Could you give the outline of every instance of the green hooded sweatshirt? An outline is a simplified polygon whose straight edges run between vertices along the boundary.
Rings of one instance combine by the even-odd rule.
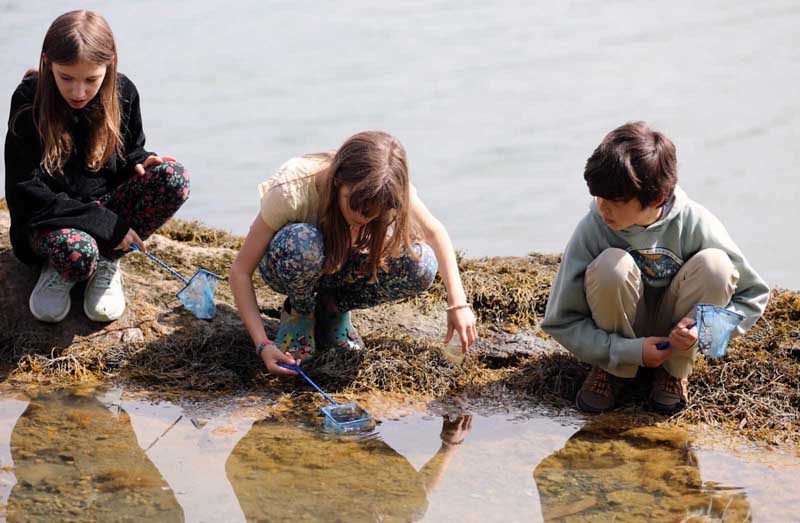
[[[646,295],[658,299],[685,262],[702,249],[717,248],[727,253],[740,275],[736,290],[727,308],[743,315],[744,319],[735,334],[742,334],[752,326],[763,313],[769,297],[769,288],[749,264],[720,221],[709,211],[689,198],[681,188],[675,187],[674,196],[665,208],[665,215],[647,227],[635,225],[616,232],[604,223],[593,201],[587,214],[577,226],[565,250],[557,276],[553,284],[541,327],[579,359],[590,364],[610,368],[629,365],[642,366],[643,338],[630,339],[616,333],[609,333],[597,327],[592,319],[585,292],[584,275],[589,264],[607,248],[620,248],[631,254],[641,271]]]

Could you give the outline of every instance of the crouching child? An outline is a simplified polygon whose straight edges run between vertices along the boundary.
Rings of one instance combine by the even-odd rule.
[[[615,407],[622,378],[633,378],[641,366],[656,368],[649,399],[654,410],[671,414],[687,406],[688,380],[697,354],[695,308],[698,303],[718,304],[745,316],[735,335],[745,333],[763,313],[769,296],[769,289],[745,258],[720,221],[711,212],[689,198],[677,184],[676,146],[664,135],[642,122],[633,122],[611,131],[588,159],[583,176],[594,199],[589,211],[577,226],[567,246],[549,298],[542,328],[582,361],[594,366],[575,398],[579,409],[590,412],[603,412]],[[655,345],[668,341],[670,347],[662,351]]]

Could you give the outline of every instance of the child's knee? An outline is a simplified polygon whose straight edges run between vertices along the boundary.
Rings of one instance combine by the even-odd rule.
[[[409,291],[413,294],[419,293],[428,289],[433,283],[438,270],[438,263],[431,247],[425,244],[416,244],[415,249],[418,258],[408,257],[409,262],[407,265],[407,282],[409,287]]]
[[[724,288],[731,285],[735,286],[739,278],[739,274],[727,253],[720,249],[714,248],[709,248],[700,251],[693,256],[687,263],[690,267],[692,274],[706,285],[713,288]]]
[[[49,261],[65,280],[75,282],[83,281],[89,278],[96,268],[99,255],[98,247],[95,240],[87,233],[80,231],[74,231],[61,239],[49,255]]]
[[[318,273],[322,271],[325,262],[323,234],[315,225],[304,223],[293,223],[285,226],[276,233],[271,241],[267,250],[267,256],[270,261],[278,263],[286,270],[296,273]]]
[[[158,165],[147,169],[152,173],[150,178],[158,187],[158,192],[162,194],[168,199],[180,205],[187,201],[190,193],[190,187],[189,174],[183,165],[177,162],[169,161],[165,161]]]
[[[62,275],[66,280],[75,282],[87,280],[94,272],[96,268],[98,259],[98,252],[95,250],[90,253],[82,253],[78,254],[73,252],[73,257],[65,268],[60,271]]]
[[[586,286],[599,290],[603,289],[608,290],[616,289],[623,285],[638,281],[641,277],[641,273],[632,256],[621,248],[607,248],[588,266],[586,273]]]

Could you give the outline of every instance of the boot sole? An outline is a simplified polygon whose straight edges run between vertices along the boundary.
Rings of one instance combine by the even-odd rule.
[[[600,408],[592,406],[586,403],[581,400],[580,395],[578,395],[575,401],[576,407],[581,411],[594,414],[599,414],[607,412],[613,409],[614,407],[613,405],[605,409]]]
[[[672,415],[677,413],[685,409],[687,405],[686,403],[682,401],[674,405],[668,405],[657,402],[651,399],[649,403],[650,403],[650,409],[659,414],[666,415]]]

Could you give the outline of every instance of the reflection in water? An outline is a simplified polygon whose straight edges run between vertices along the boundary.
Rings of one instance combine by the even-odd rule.
[[[250,399],[232,399],[221,404],[181,405],[136,400],[114,390],[96,396],[82,393],[52,392],[36,396],[0,395],[0,520],[14,521],[102,520],[215,521],[233,522],[254,521],[529,521],[533,520],[606,521],[749,520],[751,504],[756,519],[795,520],[800,500],[794,488],[778,489],[764,485],[796,485],[797,455],[773,453],[772,465],[744,461],[726,450],[693,449],[686,432],[660,427],[633,427],[608,416],[596,418],[575,434],[573,420],[539,416],[520,418],[513,415],[482,417],[473,430],[471,416],[440,420],[419,414],[381,423],[378,433],[361,440],[331,437],[314,428],[264,421],[264,405]],[[710,480],[734,483],[748,489],[724,488]],[[767,451],[754,449],[755,458],[766,458]]]
[[[240,522],[246,521],[225,472],[225,463],[232,450],[257,418],[256,414],[249,409],[225,409],[216,412],[212,418],[196,417],[181,406],[164,401],[156,404],[126,397],[118,390],[112,390],[102,396],[101,400],[113,411],[121,409],[129,415],[131,424],[139,445],[161,474],[173,491],[187,522],[215,521]]]
[[[9,521],[97,520],[101,521],[136,520],[183,521],[183,514],[172,493],[158,471],[137,444],[126,413],[113,414],[96,397],[57,392],[32,398],[24,414],[18,420],[11,436],[11,446],[17,482],[11,493],[7,509]]]
[[[662,521],[678,521],[696,517],[701,521],[750,521],[750,507],[745,493],[735,488],[726,488],[710,483],[703,483],[697,461],[686,432],[672,428],[648,426],[631,428],[615,426],[602,418],[588,424],[569,439],[563,448],[545,459],[535,468],[534,476],[539,492],[544,520],[549,521]]]
[[[25,411],[29,403],[28,398],[21,395],[13,395],[1,394],[0,399],[0,521],[5,521],[7,502],[12,489],[17,482],[13,469],[13,462],[10,443],[12,432],[19,418]]]
[[[405,459],[374,434],[366,440],[331,439],[318,431],[262,421],[251,429],[259,409],[219,409],[208,418],[195,417],[184,407],[167,402],[152,403],[124,397],[120,389],[97,395],[63,391],[39,395],[30,401],[5,397],[0,405],[0,460],[4,440],[10,456],[2,462],[7,468],[8,492],[15,483],[8,509],[9,521],[78,519],[117,520],[201,521],[292,520],[303,514],[306,520],[328,521],[333,513],[349,521],[402,520],[419,519],[427,507],[426,496],[441,479],[449,463],[471,429],[471,416],[443,420],[440,450],[417,472]],[[277,500],[290,499],[289,503],[258,505],[265,484]],[[265,445],[279,450],[285,437],[291,440],[289,450],[273,456],[264,450]],[[327,493],[334,504],[320,502],[316,497]],[[308,499],[295,494],[305,484],[313,485],[300,490],[309,493]],[[284,471],[264,479],[264,471]],[[286,478],[302,478],[298,483]]]
[[[241,440],[228,461],[227,472],[248,521],[416,521],[423,516],[427,508],[427,494],[440,480],[455,451],[471,429],[471,416],[462,416],[452,421],[445,418],[441,435],[442,444],[438,452],[417,472],[408,460],[379,438],[349,439],[330,437],[313,430],[266,421],[256,423],[246,437]]]

